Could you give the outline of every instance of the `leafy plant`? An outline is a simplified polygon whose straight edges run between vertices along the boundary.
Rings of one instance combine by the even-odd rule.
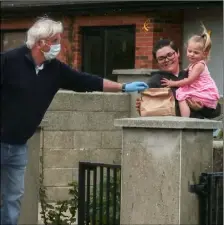
[[[70,199],[62,201],[58,201],[55,203],[49,203],[46,193],[46,188],[43,183],[44,179],[43,172],[43,160],[41,157],[41,163],[42,167],[41,168],[42,170],[40,176],[40,181],[39,196],[41,207],[41,211],[40,213],[44,223],[44,225],[70,225],[76,222],[76,214],[78,207],[78,187],[77,182],[73,182],[68,184],[70,186],[69,193],[71,197]]]
[[[223,130],[220,130],[218,135],[218,139],[223,139]]]
[[[95,225],[105,225],[109,223],[112,224],[120,224],[120,185],[121,181],[120,170],[117,174],[117,179],[115,184],[112,177],[110,177],[109,184],[109,190],[108,185],[107,179],[104,178],[103,185],[103,193],[101,196],[98,191],[95,197],[95,206],[94,203],[94,196],[91,191],[90,200],[88,206],[89,210],[88,211],[89,221],[85,224],[92,225],[93,223],[93,219],[95,216]],[[39,195],[41,206],[41,211],[40,213],[43,220],[44,225],[70,225],[76,222],[76,213],[78,209],[78,187],[77,182],[73,182],[68,184],[71,188],[69,190],[69,194],[71,197],[67,200],[62,201],[58,201],[55,203],[49,203],[46,193],[46,188],[44,185],[43,166],[42,157],[41,159],[42,170],[40,176],[40,184]],[[116,206],[116,216],[114,219],[114,206]],[[100,211],[102,211],[102,223],[100,220]],[[87,202],[85,202],[85,209],[87,209]],[[100,187],[100,184],[97,185],[97,191]],[[107,218],[109,214],[109,221],[107,221]],[[87,217],[87,211],[86,214]]]
[[[222,140],[223,138],[223,129],[219,129],[218,132],[214,138],[214,140]]]
[[[71,195],[71,199],[62,201],[58,201],[55,203],[48,203],[46,193],[46,189],[47,188],[42,185],[41,184],[40,191],[40,195],[41,211],[40,213],[42,218],[45,225],[70,225],[76,222],[76,214],[78,207],[78,194],[77,183],[73,182],[68,184],[71,188],[69,190],[69,195]]]
[[[70,225],[76,222],[76,214],[78,207],[78,196],[77,184],[78,183],[74,182],[68,184],[72,187],[69,190],[69,195],[71,195],[71,199],[62,201],[58,201],[54,204],[55,203],[47,203],[47,198],[46,194],[45,187],[41,185],[40,192],[41,211],[40,213],[45,225]]]

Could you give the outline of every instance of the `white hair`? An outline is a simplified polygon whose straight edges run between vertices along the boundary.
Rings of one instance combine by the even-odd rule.
[[[38,41],[42,39],[51,37],[59,33],[62,33],[63,31],[63,27],[62,23],[57,21],[53,21],[52,19],[46,18],[41,18],[37,20],[33,25],[27,32],[27,38],[26,43],[27,47],[31,49],[37,41]]]

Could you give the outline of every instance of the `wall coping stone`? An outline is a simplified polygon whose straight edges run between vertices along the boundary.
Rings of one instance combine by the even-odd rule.
[[[222,122],[216,121],[214,120],[202,119],[189,118],[183,117],[167,116],[164,116],[160,117],[145,117],[129,118],[117,119],[114,121],[114,125],[120,127],[131,127],[152,128],[156,128],[175,129],[215,129],[222,128]]]
[[[78,92],[67,90],[60,89],[57,93],[57,94],[61,94],[65,93],[63,94],[78,95],[102,95],[102,96],[109,95],[113,96],[113,95],[117,96],[118,95],[129,95],[129,93],[119,92],[99,92],[95,91],[93,92]]]
[[[48,126],[48,121],[46,120],[42,120],[38,127],[38,128],[42,128]]]
[[[120,69],[114,70],[113,69],[112,74],[125,75],[141,75],[139,76],[144,75],[151,75],[151,72],[158,71],[157,69],[142,68],[140,69]]]
[[[216,149],[222,149],[223,147],[223,140],[214,140],[213,143],[213,148]]]

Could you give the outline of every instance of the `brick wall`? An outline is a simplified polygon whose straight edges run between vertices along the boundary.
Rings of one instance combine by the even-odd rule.
[[[138,14],[120,15],[89,16],[78,16],[72,21],[67,18],[65,20],[65,37],[66,43],[64,46],[65,52],[69,51],[66,46],[68,38],[68,34],[71,32],[71,28],[73,28],[73,41],[72,45],[73,53],[73,63],[75,67],[80,69],[82,64],[81,55],[82,37],[80,33],[80,28],[87,26],[114,26],[131,25],[135,25],[136,29],[136,34],[135,39],[136,43],[135,60],[135,68],[156,68],[156,64],[152,56],[152,49],[155,42],[161,38],[169,38],[175,41],[181,49],[182,43],[182,28],[183,20],[182,15],[184,14],[180,11],[176,11],[172,13],[165,13],[163,12],[155,14],[149,14],[147,13],[139,15]],[[149,18],[149,30],[147,33],[143,28],[144,23]]]
[[[183,12],[178,10],[169,12],[159,11],[155,13],[127,14],[123,14],[95,16],[96,15],[88,16],[79,16],[71,18],[65,17],[62,19],[64,23],[65,29],[63,43],[63,48],[62,52],[59,57],[62,61],[67,62],[74,65],[76,68],[80,69],[82,64],[81,57],[82,35],[81,37],[80,29],[81,27],[90,26],[109,26],[132,25],[136,25],[136,35],[135,39],[136,43],[135,60],[135,68],[156,68],[156,64],[153,60],[152,55],[152,48],[154,44],[158,39],[163,38],[169,38],[175,41],[181,49],[182,43],[182,37],[183,17],[182,19]],[[1,29],[19,29],[28,28],[32,23],[33,19],[28,20],[14,20],[2,22]],[[148,19],[150,20],[149,27],[149,31],[147,32],[142,29],[144,22]]]
[[[154,23],[153,32],[153,44],[161,38],[167,38],[174,41],[179,48],[180,52],[180,54],[182,54],[183,38],[183,11],[179,11],[181,12],[175,12],[171,13],[171,12],[164,13],[160,15],[156,15],[153,19],[153,25]],[[157,66],[155,61],[153,61],[152,68],[156,68]]]

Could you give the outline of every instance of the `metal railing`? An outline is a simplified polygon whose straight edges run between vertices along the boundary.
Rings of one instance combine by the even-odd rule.
[[[191,191],[197,194],[199,198],[199,217],[200,215],[199,221],[200,225],[223,225],[223,172],[215,172],[213,173],[202,173],[199,180],[199,184],[193,185],[191,185]]]
[[[78,219],[78,224],[81,225],[120,225],[120,173],[121,165],[106,164],[96,163],[83,162],[79,162],[79,196]]]

